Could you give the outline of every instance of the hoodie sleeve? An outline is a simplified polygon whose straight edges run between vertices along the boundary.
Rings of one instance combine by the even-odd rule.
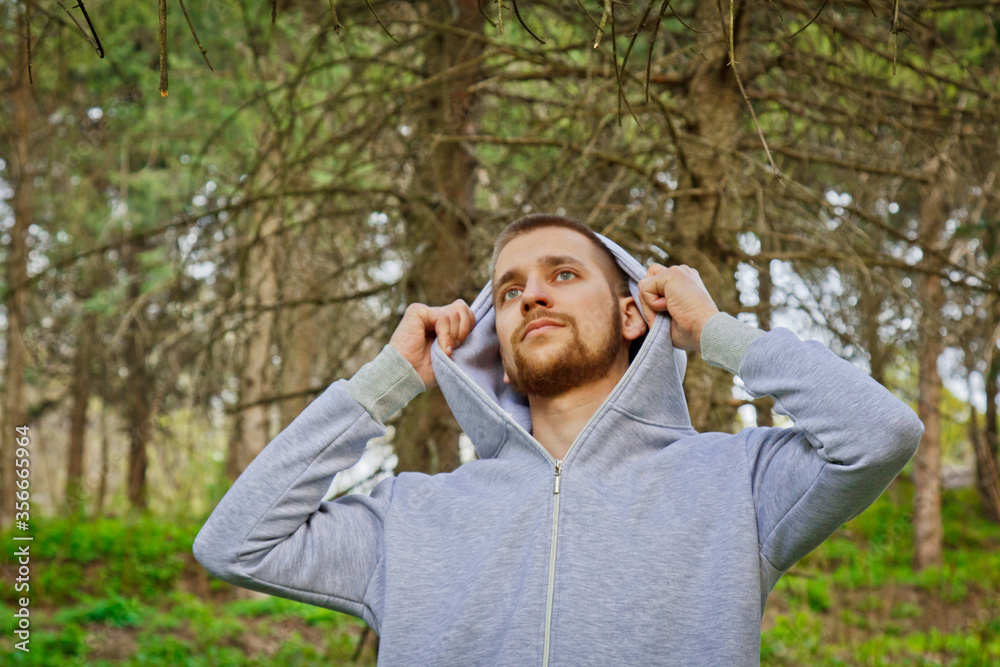
[[[913,410],[871,377],[818,342],[801,340],[790,330],[778,327],[766,333],[744,324],[722,312],[706,322],[702,335],[702,352],[706,361],[740,375],[749,394],[756,398],[769,395],[775,398],[775,411],[794,420],[792,428],[760,427],[743,430],[757,518],[760,555],[773,568],[771,586],[778,576],[875,501],[915,453],[925,427]]]
[[[369,440],[385,434],[384,420],[406,404],[425,387],[411,365],[388,344],[373,361],[363,366],[353,378],[334,382],[308,406],[255,457],[218,504],[192,543],[194,556],[212,575],[235,585],[348,613],[363,619],[377,630],[380,621],[381,589],[371,585],[379,570],[383,520],[391,499],[395,477],[382,480],[369,495],[352,494],[324,502],[335,474],[355,464],[361,457]]]

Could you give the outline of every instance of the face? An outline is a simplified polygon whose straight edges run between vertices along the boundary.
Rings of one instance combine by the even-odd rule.
[[[600,254],[588,238],[573,230],[557,227],[544,227],[518,235],[505,246],[498,257],[495,268],[494,299],[497,332],[507,382],[520,394],[548,397],[556,396],[570,389],[605,377],[615,364],[628,364],[628,342],[640,335],[645,326],[636,324],[635,318],[642,320],[631,296],[622,300],[615,296],[600,263]],[[532,329],[536,322],[547,325]]]

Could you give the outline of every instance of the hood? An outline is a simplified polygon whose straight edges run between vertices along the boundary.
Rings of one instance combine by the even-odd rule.
[[[491,282],[487,282],[470,306],[476,319],[473,329],[462,343],[455,346],[450,358],[437,344],[431,346],[431,360],[436,380],[460,426],[472,442],[480,458],[495,458],[507,441],[519,440],[532,443],[531,415],[527,398],[502,380],[504,375],[491,292]],[[618,415],[644,425],[659,429],[660,446],[696,432],[692,427],[682,385],[687,359],[686,352],[673,347],[670,334],[670,317],[664,312],[658,312],[646,335],[634,340],[629,369],[595,415],[614,409]],[[639,303],[638,282],[647,272],[637,260],[613,241],[598,233],[598,237],[614,254],[619,265],[628,276],[631,295]]]

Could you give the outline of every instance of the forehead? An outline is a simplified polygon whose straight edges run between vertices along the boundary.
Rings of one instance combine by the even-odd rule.
[[[586,236],[574,230],[558,227],[546,227],[525,232],[511,239],[503,248],[497,258],[494,270],[494,279],[510,270],[525,269],[540,262],[544,257],[552,254],[571,255],[584,263],[595,267],[599,266],[600,252]]]

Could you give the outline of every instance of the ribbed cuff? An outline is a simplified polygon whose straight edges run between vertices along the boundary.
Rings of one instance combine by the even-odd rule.
[[[764,331],[744,323],[725,312],[719,312],[711,317],[703,326],[700,343],[702,357],[710,365],[725,369],[735,375],[739,375],[743,359],[749,347]]]
[[[383,424],[390,417],[407,405],[412,399],[427,388],[413,367],[392,345],[386,344],[380,352],[373,360],[362,366],[354,376],[345,382],[345,390],[377,420]]]

